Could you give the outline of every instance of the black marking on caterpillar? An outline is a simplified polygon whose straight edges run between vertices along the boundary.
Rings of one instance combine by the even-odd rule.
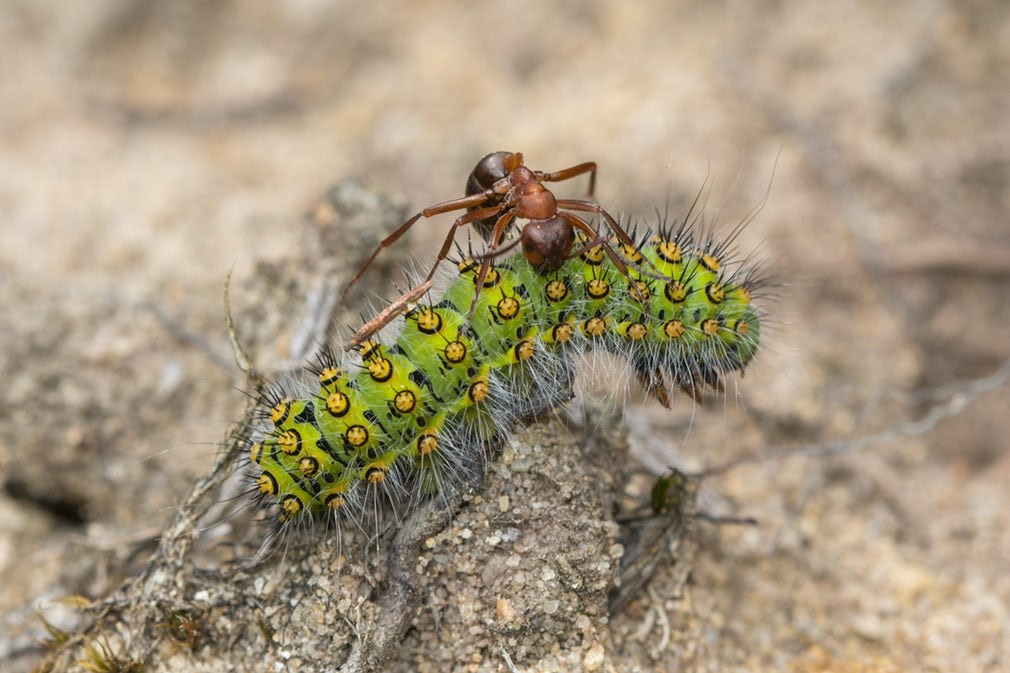
[[[323,349],[307,370],[313,376],[302,389],[274,384],[263,396],[259,427],[253,429],[247,447],[253,470],[253,488],[282,523],[322,514],[360,519],[379,499],[411,506],[449,480],[456,483],[484,469],[487,453],[519,420],[545,412],[570,399],[577,357],[591,350],[608,351],[626,359],[649,394],[668,407],[671,386],[698,399],[704,389],[721,390],[723,376],[745,369],[759,347],[762,312],[752,301],[762,284],[758,271],[733,257],[731,243],[739,228],[725,241],[697,232],[696,219],[675,226],[661,225],[629,245],[618,240],[606,242],[623,257],[624,269],[604,254],[603,245],[579,233],[574,248],[578,253],[553,270],[536,269],[521,255],[493,260],[476,292],[482,263],[467,258],[458,264],[458,275],[437,303],[427,298],[407,308],[401,333],[388,345],[373,339],[362,343],[355,358]]]

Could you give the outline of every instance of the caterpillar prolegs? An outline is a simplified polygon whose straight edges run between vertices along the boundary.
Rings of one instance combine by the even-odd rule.
[[[520,420],[550,410],[571,397],[572,382],[582,356],[591,350],[609,351],[628,362],[651,396],[669,405],[668,388],[677,387],[696,397],[706,388],[719,389],[724,375],[745,369],[759,346],[761,310],[751,300],[761,281],[756,271],[733,257],[730,243],[694,231],[686,219],[678,228],[664,224],[629,243],[577,232],[573,245],[576,254],[553,269],[536,268],[524,255],[463,260],[446,292],[437,301],[429,294],[406,306],[400,335],[386,344],[375,338],[362,342],[358,353],[340,357],[325,348],[310,367],[302,389],[275,384],[264,399],[264,421],[250,439],[249,454],[256,471],[255,488],[285,523],[326,512],[355,517],[376,499],[409,503],[440,490],[442,484],[483,469],[487,450]]]

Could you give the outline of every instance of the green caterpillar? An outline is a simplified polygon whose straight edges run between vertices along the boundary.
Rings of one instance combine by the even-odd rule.
[[[720,389],[723,375],[746,368],[759,346],[761,310],[751,300],[762,283],[758,271],[732,259],[729,243],[706,234],[697,238],[685,220],[678,228],[661,222],[656,233],[638,237],[636,245],[611,241],[627,268],[623,272],[600,244],[579,231],[573,250],[582,251],[553,270],[538,269],[521,255],[494,259],[477,293],[480,261],[463,260],[457,276],[437,303],[427,296],[407,309],[401,332],[391,344],[369,339],[342,361],[327,348],[307,370],[315,376],[301,391],[275,384],[262,402],[264,422],[251,433],[248,449],[257,493],[284,523],[324,513],[357,517],[376,499],[409,504],[440,490],[440,485],[483,469],[489,449],[519,421],[567,402],[580,357],[592,349],[611,352],[627,360],[651,396],[668,405],[668,386],[676,386],[697,398],[704,388]]]

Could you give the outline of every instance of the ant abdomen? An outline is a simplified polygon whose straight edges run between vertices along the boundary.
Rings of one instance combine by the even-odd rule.
[[[505,166],[505,158],[513,153],[505,151],[498,151],[487,154],[479,161],[469,175],[466,185],[466,195],[470,196],[481,193],[492,187],[498,181],[508,176],[509,172]],[[472,223],[486,242],[490,240],[498,215],[478,220]],[[475,210],[476,206],[466,209],[470,211]]]

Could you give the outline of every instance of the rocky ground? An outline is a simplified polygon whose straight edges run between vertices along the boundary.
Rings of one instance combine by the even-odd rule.
[[[1010,375],[1010,17],[1001,3],[573,3],[240,3],[14,0],[0,16],[4,56],[0,65],[0,305],[5,308],[0,330],[0,658],[8,671],[77,667],[88,653],[126,665],[135,652],[148,651],[147,670],[333,670],[369,632],[383,594],[390,532],[377,541],[310,531],[259,567],[234,568],[262,532],[229,508],[233,479],[192,500],[192,486],[211,473],[232,423],[245,413],[248,382],[231,359],[222,292],[229,273],[236,330],[259,368],[277,371],[298,360],[314,330],[346,336],[326,323],[328,300],[373,244],[412,211],[458,194],[475,159],[497,148],[523,151],[530,166],[552,170],[590,159],[600,163],[597,198],[611,210],[644,220],[659,208],[682,212],[704,184],[711,211],[727,229],[763,203],[738,245],[768,263],[774,281],[759,360],[726,395],[699,409],[685,398],[662,410],[633,386],[518,432],[450,526],[426,536],[417,565],[424,573],[423,606],[390,659],[391,670],[998,671],[1010,663],[1010,457],[1007,379]],[[755,518],[756,526],[696,521],[663,541],[666,564],[613,616],[606,598],[629,538],[612,519],[613,507],[670,464],[692,471],[730,465],[701,482],[697,507],[712,515]],[[422,222],[386,256],[366,288],[374,303],[393,294],[393,267],[427,268],[447,222]],[[104,626],[63,645],[43,642],[97,622]]]

